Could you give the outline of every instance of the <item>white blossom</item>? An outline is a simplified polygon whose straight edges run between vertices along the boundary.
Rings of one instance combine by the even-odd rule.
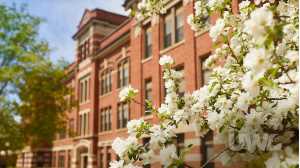
[[[160,150],[160,160],[161,160],[163,165],[165,166],[163,167],[167,167],[173,163],[171,162],[178,159],[177,152],[176,154],[177,150],[177,149],[175,145],[174,144],[170,145],[169,145],[165,147]]]
[[[134,137],[130,136],[125,140],[124,140],[120,138],[119,137],[114,140],[112,144],[112,148],[116,153],[119,157],[123,157],[128,150],[132,147],[136,147],[137,143],[137,139]]]
[[[114,161],[110,162],[110,168],[124,168],[124,160],[120,160],[118,161]]]
[[[152,149],[156,149],[159,148],[160,145],[165,143],[171,138],[176,136],[173,130],[174,128],[174,126],[171,126],[169,125],[164,128],[161,127],[163,126],[158,125],[154,125],[154,126],[150,128],[151,136],[150,142],[149,142]]]
[[[126,87],[121,90],[119,94],[120,101],[124,101],[131,100],[138,92],[139,91],[131,87],[131,85],[130,85]]]
[[[258,41],[264,41],[266,33],[267,33],[266,28],[266,27],[270,27],[273,26],[273,13],[269,10],[266,8],[258,8],[252,12],[251,15],[250,19],[245,22],[245,26],[244,31],[248,33],[253,36],[253,38],[257,40]]]
[[[163,66],[166,65],[172,65],[174,63],[174,59],[170,56],[166,55],[164,55],[160,58],[159,63],[159,64]]]
[[[299,55],[298,51],[294,51],[291,50],[287,51],[286,58],[287,58],[292,62],[298,62],[299,60]]]
[[[216,22],[216,24],[214,26],[210,28],[210,30],[209,34],[213,41],[216,41],[219,36],[221,35],[223,30],[225,26],[225,23],[223,19],[218,19]]]
[[[244,66],[248,68],[258,76],[258,78],[263,76],[265,72],[268,68],[272,67],[272,65],[270,61],[271,56],[270,52],[263,48],[258,48],[260,49],[252,48],[254,49],[250,49],[249,53],[246,56],[244,60]]]
[[[140,120],[130,120],[127,124],[128,133],[131,135],[135,135],[136,133],[136,129],[140,127],[144,122],[144,120],[142,119],[138,119]]]

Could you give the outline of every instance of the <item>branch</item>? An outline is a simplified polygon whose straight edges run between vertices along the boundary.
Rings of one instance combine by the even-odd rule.
[[[290,81],[288,82],[280,82],[277,84],[282,85],[295,84],[297,83],[294,81]]]
[[[275,100],[284,100],[288,98],[268,98],[266,99],[270,101]]]
[[[219,157],[221,154],[230,149],[228,147],[226,148],[220,152],[216,154],[202,165],[201,168],[205,168],[207,165],[208,164],[212,161]]]

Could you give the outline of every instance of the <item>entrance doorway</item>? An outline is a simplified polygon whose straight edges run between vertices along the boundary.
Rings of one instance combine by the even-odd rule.
[[[87,168],[88,166],[88,158],[87,154],[82,154],[81,159],[80,158],[81,162],[80,160],[81,164],[80,168]]]
[[[77,157],[78,163],[76,167],[77,168],[88,168],[88,161],[89,159],[88,148],[84,147],[81,147],[77,149]]]

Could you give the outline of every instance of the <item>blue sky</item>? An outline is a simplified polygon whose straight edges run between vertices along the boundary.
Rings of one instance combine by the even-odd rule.
[[[75,48],[75,44],[71,37],[76,32],[77,26],[85,9],[99,8],[111,11],[122,14],[126,14],[122,7],[123,0],[0,0],[0,3],[4,3],[11,6],[14,2],[18,6],[22,4],[27,4],[28,12],[35,16],[38,16],[46,20],[40,27],[40,38],[44,39],[48,41],[52,50],[51,57],[52,60],[55,61],[61,57],[63,57],[70,62],[74,60]]]

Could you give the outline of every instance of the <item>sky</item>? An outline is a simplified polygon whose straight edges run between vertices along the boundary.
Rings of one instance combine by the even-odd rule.
[[[76,31],[77,27],[85,9],[89,9],[98,8],[107,10],[126,15],[122,5],[124,0],[0,0],[0,3],[10,6],[14,4],[19,6],[26,3],[28,12],[34,16],[38,16],[45,20],[40,27],[39,31],[41,39],[48,41],[52,50],[50,58],[54,61],[56,61],[63,57],[66,61],[70,62],[74,61],[75,57],[75,43],[72,38]]]

